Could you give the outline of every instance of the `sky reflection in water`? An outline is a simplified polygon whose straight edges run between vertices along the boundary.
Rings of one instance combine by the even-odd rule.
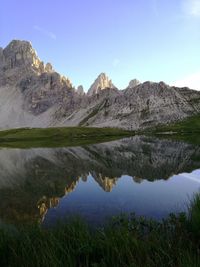
[[[50,224],[54,223],[59,219],[64,219],[75,214],[80,216],[92,223],[99,223],[103,221],[111,215],[116,215],[125,212],[129,213],[134,211],[137,215],[142,215],[158,219],[165,217],[170,213],[184,211],[187,209],[187,204],[193,194],[199,190],[200,186],[200,170],[196,170],[191,173],[185,173],[173,176],[168,180],[158,180],[151,182],[144,180],[140,183],[133,182],[133,178],[125,175],[120,178],[117,184],[113,187],[111,192],[104,191],[101,189],[90,174],[87,178],[87,182],[80,181],[72,194],[62,197],[57,207],[49,209],[45,217],[44,222],[46,224]]]
[[[37,221],[42,222],[46,225],[54,224],[57,220],[68,218],[72,215],[80,215],[92,223],[100,223],[111,215],[115,215],[125,212],[134,212],[139,215],[143,215],[160,219],[171,212],[184,210],[188,201],[192,196],[194,192],[198,192],[200,185],[200,147],[186,143],[141,136],[136,136],[130,138],[99,144],[89,145],[81,147],[57,148],[13,149],[0,149],[0,218],[6,222],[22,222]]]

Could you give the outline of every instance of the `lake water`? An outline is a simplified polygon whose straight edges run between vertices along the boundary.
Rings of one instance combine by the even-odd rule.
[[[96,224],[103,223],[109,216],[127,212],[134,212],[138,215],[142,215],[159,219],[166,217],[169,213],[184,211],[193,194],[199,191],[200,185],[200,146],[196,146],[182,142],[139,136],[100,144],[89,145],[81,147],[59,148],[13,149],[4,148],[0,150],[0,219],[4,222],[16,223],[38,221],[46,225],[52,225],[59,220],[64,220],[75,215],[85,218],[89,223]]]

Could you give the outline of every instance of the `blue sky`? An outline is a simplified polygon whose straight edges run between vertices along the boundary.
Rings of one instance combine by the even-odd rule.
[[[106,72],[116,86],[120,88],[125,88],[130,80],[136,78],[142,81],[164,81],[170,84],[185,85],[195,88],[200,89],[200,0],[99,0],[5,0],[1,0],[0,33],[0,46],[4,47],[13,39],[30,40],[43,62],[51,62],[55,70],[68,77],[75,86],[83,84],[86,91],[99,73]]]

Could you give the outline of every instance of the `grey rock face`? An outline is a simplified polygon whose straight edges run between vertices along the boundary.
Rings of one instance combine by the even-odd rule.
[[[131,81],[126,89],[122,91],[117,89],[112,83],[105,73],[100,74],[90,88],[87,94],[84,93],[82,85],[77,90],[73,88],[72,84],[68,78],[62,76],[54,71],[50,63],[44,64],[39,58],[29,42],[13,40],[5,49],[0,48],[0,128],[3,129],[19,127],[37,127],[60,126],[79,126],[112,127],[118,127],[128,129],[136,129],[154,126],[158,124],[163,124],[180,120],[189,116],[200,113],[200,92],[186,88],[171,87],[163,82],[158,83],[150,82],[139,83],[136,79]]]
[[[130,81],[128,87],[126,88],[133,88],[140,84],[140,81],[136,79],[134,79]]]
[[[0,52],[0,85],[14,85],[19,80],[23,77],[27,75],[38,74],[44,72],[44,64],[38,57],[35,51],[32,47],[30,42],[25,41],[13,40],[7,47]]]
[[[3,48],[0,47],[0,62],[2,65],[3,61]]]
[[[54,72],[45,72],[40,75],[33,75],[21,80],[18,86],[23,94],[24,98],[24,104],[23,106],[26,111],[32,113],[36,115],[40,114],[47,110],[55,104],[61,104],[71,93],[72,89],[70,85],[67,80],[62,78],[58,73]]]
[[[45,71],[48,72],[54,72],[52,65],[49,63],[47,63],[45,67]]]
[[[28,68],[40,73],[44,71],[44,65],[43,63],[38,57],[30,42],[24,41],[13,40],[4,50],[3,48],[3,64],[1,64],[1,69],[2,67],[4,71],[12,69],[19,67],[28,67]]]
[[[84,89],[82,85],[81,85],[77,87],[77,93],[82,96],[82,95],[86,94],[84,92]]]
[[[89,90],[88,91],[88,95],[91,96],[91,95],[99,93],[99,91],[100,91],[107,88],[115,88],[115,87],[112,83],[112,82],[105,73],[101,73],[94,82],[91,86]]]

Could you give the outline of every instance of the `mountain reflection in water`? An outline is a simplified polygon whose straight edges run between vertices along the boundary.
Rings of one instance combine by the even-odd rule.
[[[41,220],[48,224],[54,222],[58,219],[78,214],[92,221],[101,221],[106,216],[113,215],[123,212],[135,211],[146,216],[161,217],[174,210],[182,210],[177,205],[183,204],[193,192],[198,191],[199,184],[195,182],[194,178],[198,181],[199,174],[187,174],[192,171],[200,168],[200,147],[180,142],[140,136],[133,137],[111,142],[80,147],[66,148],[11,149],[0,149],[0,218],[8,222],[24,222]],[[186,173],[186,175],[175,176],[181,173]],[[165,184],[162,180],[168,180]]]

